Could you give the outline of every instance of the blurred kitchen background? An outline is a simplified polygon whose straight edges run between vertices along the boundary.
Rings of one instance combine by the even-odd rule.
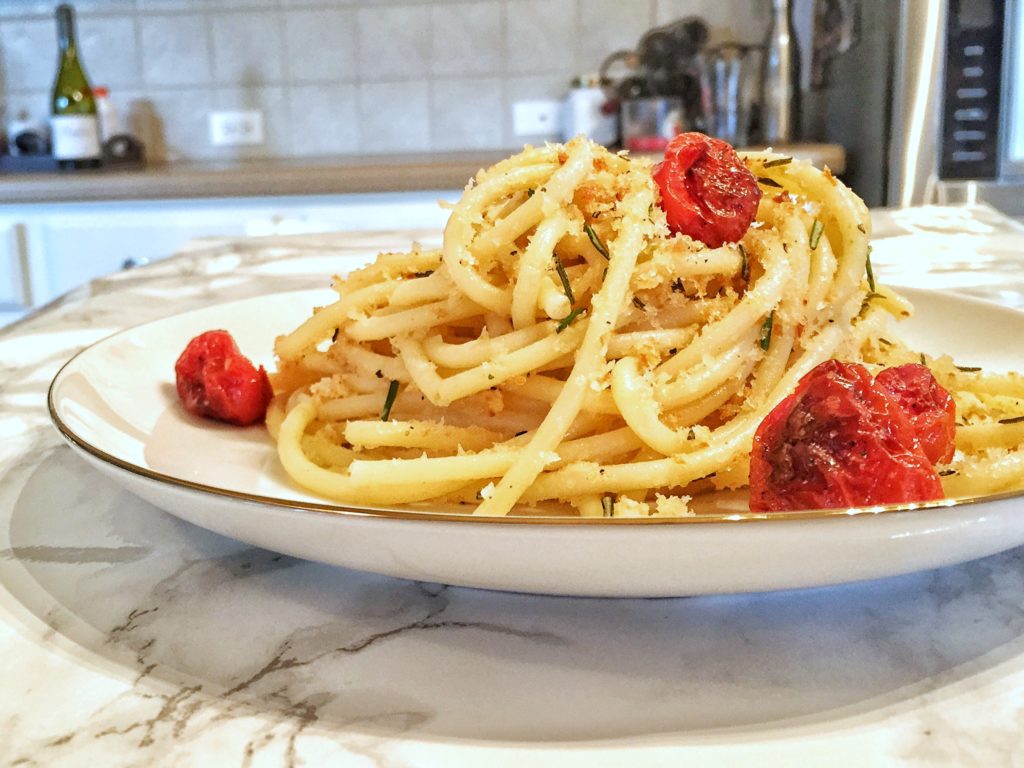
[[[654,153],[677,131],[700,129],[745,146],[769,145],[831,166],[873,206],[985,200],[1015,215],[1024,215],[1023,0],[440,0],[429,2],[378,0],[77,0],[77,47],[90,84],[100,98],[107,142],[101,168],[59,170],[50,155],[48,130],[57,60],[56,2],[0,0],[0,102],[5,129],[0,180],[0,325],[94,277],[169,255],[194,238],[382,228],[441,227],[446,216],[435,201],[455,198],[471,173],[524,145],[584,132],[606,143]]]

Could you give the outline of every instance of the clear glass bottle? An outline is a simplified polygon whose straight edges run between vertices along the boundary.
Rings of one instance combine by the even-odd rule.
[[[53,155],[61,168],[97,167],[101,154],[96,102],[79,55],[75,34],[74,11],[70,5],[60,4],[56,11],[59,50],[58,67],[53,89],[51,107],[51,129]]]

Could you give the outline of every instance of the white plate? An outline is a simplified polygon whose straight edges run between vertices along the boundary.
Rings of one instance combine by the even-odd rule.
[[[742,507],[724,510],[714,519],[643,520],[483,519],[448,514],[350,508],[324,502],[296,487],[279,467],[273,445],[262,426],[240,429],[193,418],[179,406],[173,384],[173,364],[188,340],[207,329],[226,328],[257,363],[269,364],[273,339],[308,316],[311,306],[330,302],[332,292],[309,291],[256,298],[202,309],[123,331],[82,351],[56,375],[49,394],[50,415],[63,435],[89,462],[139,496],[181,518],[230,537],[303,558],[412,579],[505,590],[593,596],[666,596],[810,587],[892,575],[965,561],[1024,544],[1024,501],[1019,494],[909,507],[751,515]],[[999,370],[1024,369],[1024,353],[1002,341],[1024,333],[1024,314],[961,296],[906,290],[918,309],[916,317],[900,325],[900,335],[917,348],[934,353],[949,352],[959,362]]]

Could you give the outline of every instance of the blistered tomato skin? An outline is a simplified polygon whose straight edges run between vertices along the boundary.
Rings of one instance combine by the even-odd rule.
[[[269,379],[263,367],[256,368],[239,350],[229,333],[221,329],[203,333],[191,340],[175,364],[176,388],[183,406],[192,414],[242,426],[253,424],[263,419],[273,394]]]
[[[933,464],[947,464],[953,457],[955,450],[956,412],[955,402],[948,392],[941,386],[927,367],[919,364],[908,364],[882,370],[875,378],[876,384],[887,389],[905,412],[925,453]]]
[[[714,248],[727,242],[738,242],[748,230],[755,217],[761,193],[755,177],[728,143],[699,133],[684,133],[675,137],[666,148],[664,161],[655,167],[653,176],[661,191],[661,205],[666,214],[669,227],[672,232],[685,234]]]
[[[805,509],[840,508],[932,500],[943,497],[940,480],[900,405],[884,388],[876,386],[864,366],[831,360],[819,365],[801,380],[794,393],[782,401],[763,421],[756,432],[751,457],[750,480],[750,510],[762,512]]]

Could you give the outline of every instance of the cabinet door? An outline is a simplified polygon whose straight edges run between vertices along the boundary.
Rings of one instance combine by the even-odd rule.
[[[216,235],[242,235],[244,230],[225,211],[178,206],[160,206],[153,210],[146,204],[124,203],[119,210],[72,210],[66,213],[47,217],[42,234],[48,294],[52,298],[95,278],[172,255],[192,238]]]
[[[27,228],[23,222],[16,220],[0,220],[0,310],[11,312],[30,307],[33,303],[33,293],[30,275]]]
[[[448,214],[438,206],[438,198],[457,199],[457,191],[424,192],[271,198],[235,198],[66,204],[59,206],[38,206],[31,214],[38,223],[41,259],[45,265],[45,278],[39,281],[36,303],[50,299],[95,278],[134,265],[170,256],[194,238],[234,237],[380,229],[442,228]]]

